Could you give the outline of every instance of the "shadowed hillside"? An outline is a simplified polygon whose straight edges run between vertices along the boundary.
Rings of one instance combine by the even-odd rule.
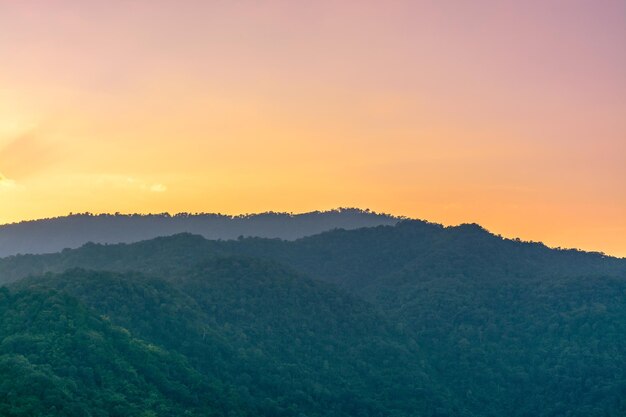
[[[199,262],[220,255],[243,255],[279,261],[320,280],[329,281],[367,298],[370,293],[375,294],[377,288],[393,287],[398,288],[418,281],[452,277],[481,280],[520,279],[529,280],[551,277],[576,277],[588,275],[626,276],[626,259],[615,258],[598,253],[573,250],[551,249],[540,243],[501,238],[474,224],[446,227],[433,223],[415,220],[404,220],[394,226],[381,226],[351,230],[334,230],[292,241],[252,237],[225,241],[209,240],[197,235],[185,233],[128,244],[86,244],[80,248],[52,254],[11,256],[0,260],[0,283],[7,283],[31,274],[62,271],[75,267],[116,271],[139,270],[157,274],[163,274],[194,266]]]
[[[240,236],[253,236],[285,239],[290,240],[338,228],[351,229],[381,225],[391,225],[397,223],[399,218],[366,210],[352,209],[339,209],[323,212],[318,211],[300,214],[279,213],[273,212],[235,216],[216,214],[198,214],[182,213],[172,216],[168,214],[140,215],[106,214],[102,215],[82,214],[75,214],[63,217],[30,221],[0,226],[0,257],[22,253],[27,254],[53,253],[68,248],[76,248],[88,242],[101,243],[128,243],[186,232],[201,235],[209,239],[235,239]]]

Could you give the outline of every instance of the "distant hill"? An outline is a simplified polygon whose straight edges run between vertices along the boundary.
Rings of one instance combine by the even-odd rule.
[[[241,236],[251,236],[291,240],[338,228],[349,229],[395,224],[402,218],[353,208],[341,208],[328,211],[319,211],[297,214],[270,212],[235,216],[206,213],[197,214],[181,213],[175,215],[163,214],[137,215],[113,214],[72,214],[68,216],[9,224],[0,226],[0,257],[18,254],[37,254],[58,252],[66,248],[77,248],[88,242],[99,243],[128,243],[186,232],[200,235],[209,239],[235,239]]]
[[[481,281],[516,280],[531,280],[560,277],[601,276],[615,276],[626,277],[626,260],[598,253],[575,250],[552,249],[540,243],[501,238],[474,224],[445,227],[441,225],[417,220],[403,220],[393,226],[366,227],[353,230],[333,230],[291,241],[287,240],[252,237],[224,241],[207,239],[197,234],[184,233],[147,240],[130,244],[102,244],[88,243],[79,248],[52,254],[11,256],[0,260],[0,284],[11,282],[28,275],[49,272],[61,272],[69,268],[122,271],[135,270],[160,274],[194,266],[198,263],[216,256],[240,255],[275,260],[320,280],[327,281],[357,293],[361,296],[373,295],[388,286],[398,291],[419,281],[440,278],[468,279]]]

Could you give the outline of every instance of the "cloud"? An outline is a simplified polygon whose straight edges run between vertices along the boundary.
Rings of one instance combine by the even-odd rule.
[[[6,177],[2,174],[0,172],[0,189],[15,188],[16,184],[15,181]]]
[[[140,190],[144,192],[161,193],[165,192],[169,189],[167,186],[161,183],[152,183],[130,176],[110,174],[97,175],[96,184],[101,185],[105,185],[128,189]]]
[[[151,185],[149,190],[152,192],[161,193],[167,191],[167,187],[164,185],[159,183]]]

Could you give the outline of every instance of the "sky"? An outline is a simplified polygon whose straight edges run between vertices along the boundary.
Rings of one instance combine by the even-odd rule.
[[[581,248],[626,257],[626,0],[310,1],[0,0],[0,224],[63,215],[73,212],[217,212],[234,214],[273,211],[301,212],[339,207],[359,207],[451,225],[473,221],[502,236],[542,241],[551,246]]]

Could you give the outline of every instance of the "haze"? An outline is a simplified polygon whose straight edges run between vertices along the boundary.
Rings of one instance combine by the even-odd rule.
[[[475,222],[498,234],[542,241],[552,246],[575,247],[626,257],[626,1],[498,1],[450,2],[420,1],[265,2],[143,1],[0,1],[0,223],[84,212],[260,212],[268,210],[298,212],[353,206],[449,224]]]

